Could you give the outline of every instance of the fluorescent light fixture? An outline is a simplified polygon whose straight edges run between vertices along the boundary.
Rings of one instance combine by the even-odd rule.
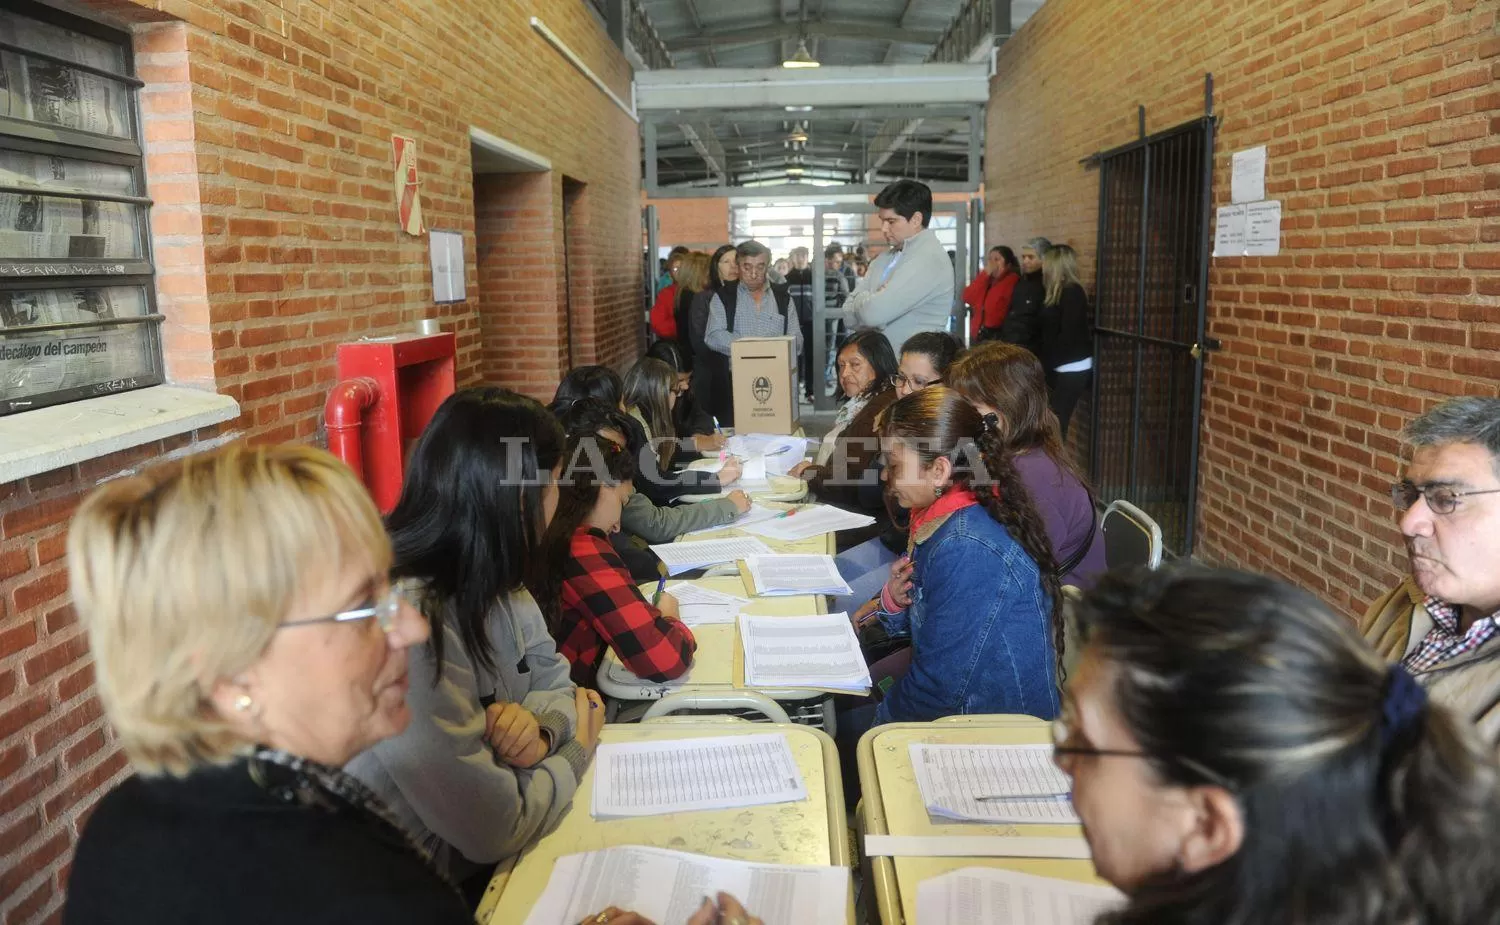
[[[806,68],[816,68],[821,66],[819,62],[811,56],[807,48],[805,39],[801,39],[793,56],[783,61],[782,66],[787,69]]]
[[[789,105],[784,107],[784,110],[790,112],[807,112],[812,111],[814,107],[810,105]]]
[[[798,167],[786,167],[785,173],[792,176],[800,176],[805,172],[804,168]]]

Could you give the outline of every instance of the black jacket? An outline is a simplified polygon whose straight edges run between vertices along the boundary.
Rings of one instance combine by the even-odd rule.
[[[330,796],[314,805],[282,797],[297,778],[290,769],[262,764],[264,785],[251,778],[249,761],[241,760],[227,766],[201,769],[183,779],[131,777],[106,795],[88,820],[75,855],[63,917],[65,925],[131,922],[172,925],[212,922],[222,925],[289,925],[335,923],[357,925],[472,925],[472,916],[456,890],[444,881],[389,822]]]
[[[1040,358],[1041,352],[1040,316],[1045,298],[1045,289],[1041,270],[1028,274],[1022,274],[1012,293],[1011,306],[1000,328],[1000,340],[1028,349]]]
[[[1064,287],[1057,304],[1052,306],[1043,306],[1038,322],[1040,351],[1038,355],[1046,371],[1051,372],[1061,366],[1091,357],[1093,350],[1091,317],[1087,294],[1080,285],[1070,284]]]

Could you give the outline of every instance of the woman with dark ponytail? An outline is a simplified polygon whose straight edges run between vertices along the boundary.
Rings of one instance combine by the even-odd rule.
[[[896,565],[874,613],[888,633],[911,637],[910,660],[910,666],[889,686],[873,712],[872,722],[923,721],[965,713],[1016,713],[1052,719],[1059,709],[1058,679],[1062,639],[1059,586],[1045,527],[995,432],[975,408],[950,389],[932,386],[896,402],[884,413],[881,424],[887,483],[893,497],[912,513],[906,560]],[[874,674],[887,674],[879,664]]]
[[[1488,925],[1500,922],[1500,879],[1493,868],[1500,853],[1500,768],[1470,727],[1428,701],[1425,692],[1400,665],[1388,665],[1359,638],[1352,625],[1306,593],[1270,578],[1194,565],[1106,575],[1078,607],[1083,650],[1055,727],[1057,763],[1072,779],[1072,794],[1098,873],[1129,895],[1126,907],[1099,919],[1099,925]]]

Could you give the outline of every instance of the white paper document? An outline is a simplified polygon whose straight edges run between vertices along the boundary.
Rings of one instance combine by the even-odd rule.
[[[742,605],[690,604],[679,606],[679,618],[688,627],[717,624],[733,624],[736,620]]]
[[[749,599],[688,583],[680,582],[666,589],[678,601],[680,619],[690,627],[711,624],[734,624],[742,608],[749,603]]]
[[[1271,201],[1249,203],[1246,208],[1245,255],[1250,256],[1275,256],[1279,253],[1281,224],[1281,202]]]
[[[784,512],[776,509],[767,508],[757,504],[752,504],[751,508],[728,524],[691,531],[682,535],[688,537],[730,529],[743,528],[751,525],[781,517]]]
[[[433,300],[436,304],[464,301],[466,297],[465,284],[465,265],[463,251],[463,235],[458,232],[431,230],[429,234],[430,260],[432,274]]]
[[[1068,797],[1071,782],[1052,761],[1052,747],[1048,745],[948,745],[911,743],[910,756],[917,783],[928,812],[935,817],[968,821],[1061,824],[1078,824],[1078,818]]]
[[[840,530],[863,528],[875,522],[874,517],[858,514],[827,505],[811,505],[792,511],[785,516],[752,524],[744,528],[745,532],[777,540],[796,541]]]
[[[1213,257],[1234,257],[1243,256],[1245,252],[1245,225],[1246,207],[1242,205],[1220,206],[1216,213],[1216,220]]]
[[[667,567],[669,575],[675,575],[683,572],[747,558],[770,554],[772,550],[759,540],[752,537],[732,537],[723,539],[690,541],[651,545],[650,547]]]
[[[739,615],[740,631],[744,654],[745,678],[747,685],[774,688],[811,688],[863,693],[870,689],[871,677],[855,633],[846,613],[792,617]]]
[[[1265,199],[1265,179],[1267,159],[1267,150],[1263,145],[1232,154],[1231,193],[1232,202],[1237,204],[1255,202]]]
[[[690,582],[678,582],[668,586],[666,590],[683,605],[743,605],[749,603],[749,599],[720,591]]]
[[[746,560],[756,594],[766,596],[779,596],[805,594],[849,594],[853,592],[839,574],[834,558],[828,555],[767,554],[747,557]]]
[[[824,925],[845,920],[849,880],[848,868],[768,864],[737,861],[642,846],[618,846],[598,851],[559,857],[544,891],[528,915],[524,925],[568,925],[587,920],[612,905],[659,923],[684,923],[698,910],[703,898],[725,891],[740,900],[750,913],[769,925]]]
[[[806,787],[784,734],[763,734],[601,744],[596,751],[591,811],[596,820],[803,801],[808,798]]]
[[[1099,916],[1125,905],[1125,896],[1111,887],[1035,876],[997,869],[976,867],[962,869],[922,881],[917,886],[917,920],[923,925],[1092,925]]]

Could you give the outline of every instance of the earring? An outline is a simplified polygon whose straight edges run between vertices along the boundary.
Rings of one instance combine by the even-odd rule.
[[[253,699],[247,694],[240,694],[234,702],[234,707],[236,711],[244,713],[252,710],[255,705]]]
[[[944,494],[946,490],[946,486],[942,485],[938,485],[933,488],[935,498],[941,498]]]

